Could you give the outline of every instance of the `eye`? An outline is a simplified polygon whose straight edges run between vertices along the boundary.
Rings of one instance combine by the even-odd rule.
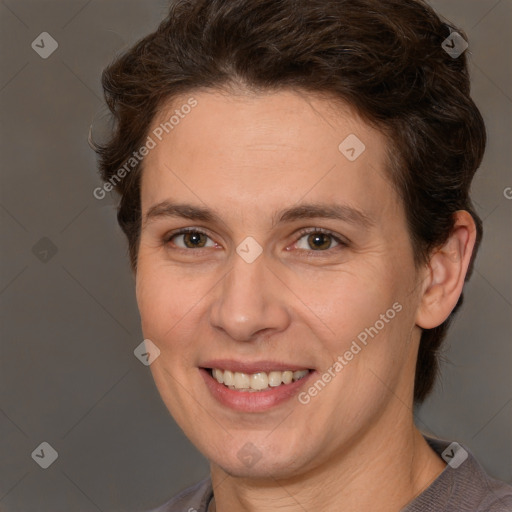
[[[195,228],[185,228],[170,234],[165,239],[166,243],[173,241],[173,244],[182,249],[195,249],[199,248],[215,247],[216,245],[212,240],[209,246],[208,243],[209,236],[204,232]],[[175,239],[180,241],[176,243]]]
[[[294,245],[298,249],[310,252],[325,252],[336,247],[340,248],[347,247],[348,243],[335,234],[327,230],[320,228],[311,228],[299,232],[299,238]],[[165,238],[164,242],[167,244],[171,242],[175,246],[179,249],[187,250],[188,249],[199,249],[211,247],[217,247],[217,244],[211,239],[207,233],[197,228],[184,228],[180,230],[169,234]]]
[[[301,236],[295,244],[296,247],[302,250],[313,252],[325,252],[330,249],[338,247],[340,248],[345,247],[348,245],[347,243],[330,231],[319,228],[312,228],[314,229],[304,230],[299,233]],[[304,239],[304,243],[300,241]],[[335,244],[333,247],[333,241]]]

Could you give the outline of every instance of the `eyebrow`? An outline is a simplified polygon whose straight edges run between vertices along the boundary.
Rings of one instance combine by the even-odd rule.
[[[369,229],[375,226],[375,222],[367,213],[347,205],[324,203],[305,203],[276,212],[272,218],[272,229],[277,225],[302,219],[324,218],[337,220],[356,225],[362,228]],[[173,217],[184,218],[194,221],[216,223],[225,223],[218,214],[209,208],[182,203],[173,203],[169,201],[164,201],[150,207],[147,212],[144,220],[144,224],[162,218]]]

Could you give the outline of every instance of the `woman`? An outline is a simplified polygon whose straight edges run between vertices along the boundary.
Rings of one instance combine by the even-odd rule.
[[[163,401],[184,433],[210,461],[212,476],[157,509],[161,511],[374,510],[391,511],[512,511],[512,488],[487,476],[478,462],[461,445],[424,436],[414,424],[413,406],[422,402],[432,389],[438,368],[437,351],[456,312],[482,236],[482,225],[467,192],[485,151],[485,129],[481,115],[469,95],[465,35],[442,22],[432,9],[420,1],[334,0],[211,0],[175,2],[161,26],[112,63],[102,76],[106,99],[117,124],[109,142],[97,148],[106,191],[114,187],[121,196],[118,219],[128,239],[148,362]]]

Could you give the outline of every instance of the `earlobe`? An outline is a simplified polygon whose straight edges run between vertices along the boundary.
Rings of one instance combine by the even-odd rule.
[[[426,270],[426,278],[416,318],[416,324],[425,329],[430,329],[436,327],[444,322],[455,307],[462,291],[476,239],[476,227],[472,217],[467,211],[461,210],[454,213],[454,226],[449,238],[444,245],[433,252]]]

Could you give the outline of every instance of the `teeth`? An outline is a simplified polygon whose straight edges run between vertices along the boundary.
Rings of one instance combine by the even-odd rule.
[[[268,380],[269,386],[274,387],[275,387],[279,386],[282,382],[282,372],[278,371],[271,371],[268,376]]]
[[[256,390],[262,390],[268,388],[269,381],[268,376],[267,374],[263,372],[259,372],[259,373],[252,374],[250,378],[250,388]]]
[[[219,383],[223,383],[227,386],[233,386],[234,384],[234,374],[230,371],[227,370],[223,372],[222,370],[215,369],[214,371],[214,376]],[[215,373],[216,371],[217,373],[216,375]]]
[[[234,377],[234,385],[236,389],[246,389],[250,387],[251,378],[248,374],[235,372]]]
[[[282,381],[284,384],[288,384],[292,382],[293,378],[293,372],[291,371],[284,371],[282,375]]]
[[[231,389],[243,391],[259,391],[269,389],[269,387],[276,387],[282,384],[289,384],[293,381],[296,381],[306,376],[310,370],[292,371],[272,371],[268,373],[264,372],[258,372],[253,374],[249,374],[229,371],[230,370],[212,369],[212,376],[220,383],[225,385]]]
[[[214,369],[213,371],[213,375],[216,380],[220,383],[224,383],[224,372],[220,371],[222,370]],[[232,376],[231,372],[229,372],[231,375],[231,379],[232,381]],[[231,384],[231,381],[230,382]]]

